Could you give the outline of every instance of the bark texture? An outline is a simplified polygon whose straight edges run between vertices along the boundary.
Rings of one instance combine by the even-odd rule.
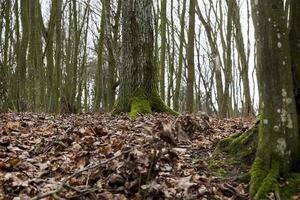
[[[255,160],[252,166],[250,191],[255,199],[265,199],[267,194],[272,191],[278,192],[279,188],[277,182],[278,175],[286,175],[295,164],[299,149],[298,127],[297,118],[296,106],[294,98],[293,83],[291,68],[290,50],[287,23],[285,16],[283,2],[279,0],[272,0],[258,1],[252,0],[252,10],[257,42],[257,61],[259,77],[259,83],[261,99],[261,121],[259,131],[259,141]]]
[[[132,117],[134,117],[139,113],[147,113],[152,111],[167,112],[174,114],[178,114],[166,106],[158,94],[157,77],[156,67],[154,63],[153,46],[154,42],[153,29],[153,19],[152,10],[153,6],[151,0],[141,0],[139,1],[129,0],[122,3],[122,42],[122,66],[120,70],[121,75],[120,78],[120,87],[119,98],[112,113],[129,112]]]

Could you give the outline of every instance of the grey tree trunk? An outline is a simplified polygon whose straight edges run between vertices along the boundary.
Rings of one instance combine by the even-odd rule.
[[[194,57],[195,36],[195,11],[196,1],[194,0],[190,0],[189,17],[189,23],[188,42],[187,53],[188,67],[188,71],[187,88],[186,107],[188,112],[192,113],[194,110],[194,88],[195,76]]]
[[[261,98],[261,114],[258,145],[255,161],[252,167],[250,192],[255,199],[265,199],[267,194],[274,190],[278,192],[279,186],[276,179],[281,175],[285,176],[296,163],[299,153],[299,136],[296,106],[294,98],[294,92],[293,83],[288,29],[287,28],[287,18],[281,17],[285,15],[283,1],[279,0],[268,0],[260,1],[252,0],[251,3],[257,43],[257,61],[259,77],[259,87]]]
[[[181,85],[182,76],[183,60],[183,53],[185,33],[185,23],[186,5],[186,0],[183,0],[183,5],[182,12],[180,18],[180,36],[179,53],[178,70],[177,70],[175,87],[174,100],[174,108],[177,112],[179,109],[179,100]]]
[[[113,113],[130,112],[131,117],[135,117],[139,114],[154,111],[164,111],[176,114],[176,113],[166,106],[158,94],[158,86],[156,80],[157,71],[154,62],[154,48],[153,25],[152,0],[140,0],[138,1],[132,0],[123,1],[122,8],[122,63],[120,71],[120,88],[118,101],[114,109]]]

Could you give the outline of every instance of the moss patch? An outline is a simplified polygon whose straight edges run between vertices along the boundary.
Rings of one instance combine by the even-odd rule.
[[[222,178],[235,178],[238,180],[242,180],[246,182],[250,182],[250,176],[249,172],[252,164],[254,162],[257,145],[258,131],[258,121],[255,126],[246,132],[242,133],[238,133],[228,138],[226,138],[220,141],[217,146],[212,157],[209,162],[209,166],[213,174]],[[220,169],[225,173],[219,173]]]
[[[131,118],[136,118],[138,114],[142,114],[149,113],[152,111],[151,108],[150,103],[144,95],[140,95],[136,97],[134,97],[131,101],[131,107],[130,112],[129,114]]]
[[[251,175],[251,181],[250,194],[256,198],[254,199],[270,199],[266,196],[271,192],[275,192],[273,193],[279,194],[279,187],[278,183],[279,173],[279,162],[274,160],[272,162],[270,170],[263,169],[265,168],[263,161],[258,158],[257,158],[254,163],[252,168]]]
[[[280,192],[280,195],[281,199],[292,199],[293,196],[300,196],[300,187],[299,189],[300,183],[300,173],[291,173],[287,178],[287,179],[283,185],[279,188]]]
[[[135,118],[140,114],[142,114],[151,113],[152,111],[157,112],[164,112],[177,116],[180,114],[173,110],[165,104],[156,91],[150,92],[150,94],[146,93],[144,89],[140,88],[135,91],[133,96],[129,98],[128,99],[124,105],[120,105],[118,101],[115,105],[113,109],[112,114],[118,114],[122,112],[129,112],[129,114],[131,118]]]

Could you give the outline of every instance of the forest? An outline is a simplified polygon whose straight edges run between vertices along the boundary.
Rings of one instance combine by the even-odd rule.
[[[300,200],[300,0],[63,0],[0,0],[0,199],[16,200],[117,199],[150,199],[259,200]]]

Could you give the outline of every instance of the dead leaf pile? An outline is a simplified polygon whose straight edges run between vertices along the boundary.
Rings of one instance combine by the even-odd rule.
[[[204,114],[186,115],[178,117],[155,113],[150,115],[141,116],[134,120],[130,119],[127,115],[114,116],[106,114],[56,115],[27,113],[23,114],[10,113],[0,115],[0,199],[123,199],[233,199],[248,199],[247,185],[235,182],[231,180],[224,181],[209,174],[207,163],[217,142],[221,139],[237,132],[247,130],[253,123],[253,119],[233,119],[221,120],[210,118]]]

